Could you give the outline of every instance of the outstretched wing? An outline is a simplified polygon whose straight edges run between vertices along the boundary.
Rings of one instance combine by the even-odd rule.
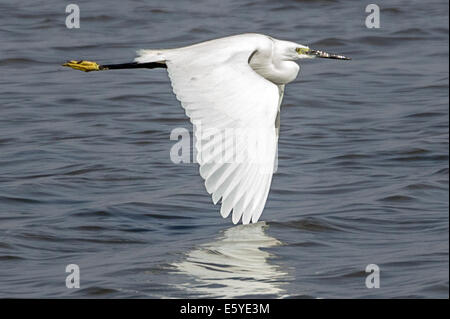
[[[194,126],[196,142],[197,160],[200,165],[200,174],[205,180],[205,186],[215,205],[221,199],[221,215],[225,218],[232,212],[232,221],[236,224],[241,218],[244,224],[258,221],[266,202],[273,174],[278,137],[276,123],[279,104],[282,94],[277,85],[268,81],[255,72],[247,63],[253,51],[251,45],[244,48],[240,44],[220,43],[221,40],[179,49],[164,51],[158,56],[166,62],[174,93],[182,105]]]

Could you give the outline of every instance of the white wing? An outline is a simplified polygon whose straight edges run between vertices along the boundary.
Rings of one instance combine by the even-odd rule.
[[[197,160],[200,165],[200,174],[205,180],[205,185],[215,204],[222,198],[221,215],[225,218],[233,211],[232,220],[236,225],[242,217],[243,224],[258,221],[266,202],[273,174],[278,136],[275,125],[282,92],[276,85],[257,74],[248,64],[248,60],[255,48],[250,42],[243,46],[241,41],[233,41],[220,39],[184,48],[159,51],[140,51],[141,57],[135,60],[139,62],[149,62],[162,59],[166,62],[174,93],[194,125],[194,130],[196,141]]]

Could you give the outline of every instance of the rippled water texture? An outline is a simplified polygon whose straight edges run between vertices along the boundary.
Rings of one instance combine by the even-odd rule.
[[[377,1],[381,9],[381,29],[365,28],[365,3],[358,1],[169,1],[76,1],[81,10],[81,29],[66,29],[65,1],[43,1],[23,2],[2,0],[0,8],[0,297],[308,297],[313,298],[448,297],[449,110],[448,71],[448,1]],[[177,47],[213,38],[246,32],[259,32],[309,45],[313,48],[349,55],[353,61],[317,60],[303,62],[300,77],[287,87],[281,117],[278,169],[261,222],[251,226],[233,226],[229,219],[223,220],[205,190],[196,164],[174,164],[169,160],[170,132],[178,126],[193,130],[173,94],[165,70],[121,70],[86,74],[59,66],[67,59],[89,59],[103,63],[131,62],[138,48]],[[72,263],[81,266],[81,289],[65,288],[65,266]],[[367,289],[365,267],[372,263],[380,266],[380,289]]]

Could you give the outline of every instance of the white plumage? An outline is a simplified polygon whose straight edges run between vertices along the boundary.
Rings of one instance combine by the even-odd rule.
[[[285,85],[295,79],[300,68],[293,60],[320,56],[324,52],[311,50],[306,46],[257,34],[244,34],[213,40],[182,48],[162,50],[140,50],[135,61],[139,63],[160,62],[166,64],[174,92],[194,126],[196,140],[197,160],[200,165],[200,175],[204,178],[207,191],[211,194],[215,205],[221,199],[221,215],[225,218],[232,212],[232,221],[236,224],[241,218],[243,224],[258,221],[266,203],[274,170],[279,128],[279,113]]]

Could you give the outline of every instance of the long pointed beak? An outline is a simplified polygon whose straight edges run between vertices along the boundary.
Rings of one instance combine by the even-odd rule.
[[[351,60],[351,58],[341,55],[334,54],[328,53],[323,51],[315,50],[310,49],[307,53],[307,54],[315,57],[324,58],[336,59],[343,60]]]

